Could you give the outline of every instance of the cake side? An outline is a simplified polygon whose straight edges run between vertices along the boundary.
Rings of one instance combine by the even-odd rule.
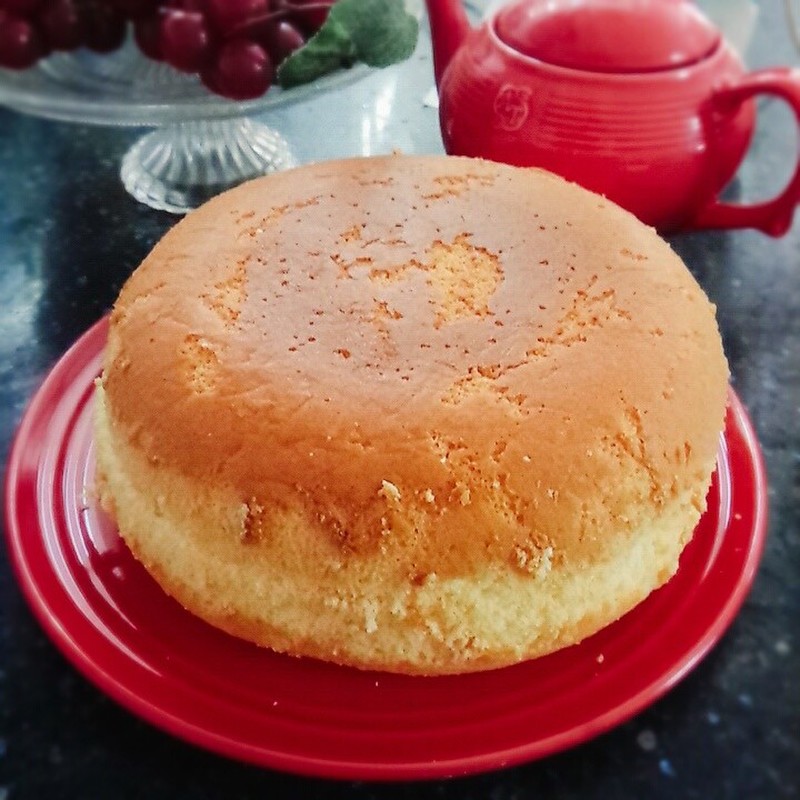
[[[428,573],[410,581],[402,564],[368,554],[345,554],[330,541],[320,520],[309,515],[303,496],[289,499],[271,515],[268,529],[254,534],[250,524],[253,507],[241,503],[235,491],[209,489],[186,477],[156,468],[114,433],[100,389],[97,400],[97,455],[104,468],[100,494],[105,508],[116,517],[127,545],[170,595],[196,615],[228,633],[291,655],[314,657],[356,667],[423,675],[456,674],[505,666],[575,644],[623,615],[674,574],[682,550],[701,515],[691,495],[673,499],[647,528],[616,537],[603,560],[575,566],[546,549],[537,554],[520,548],[509,553],[507,560],[489,562],[465,575]]]

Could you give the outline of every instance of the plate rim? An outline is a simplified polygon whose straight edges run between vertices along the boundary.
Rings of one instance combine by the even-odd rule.
[[[40,583],[28,563],[22,541],[24,535],[18,526],[16,497],[20,475],[25,466],[24,445],[38,421],[41,410],[54,393],[62,402],[64,393],[72,387],[77,376],[82,374],[101,357],[108,321],[107,314],[85,331],[57,360],[34,391],[20,419],[9,449],[4,484],[5,539],[9,560],[18,585],[41,627],[58,650],[87,680],[134,715],[184,741],[235,760],[310,777],[382,781],[444,778],[482,773],[544,758],[581,744],[629,720],[669,692],[689,674],[716,645],[733,622],[752,587],[766,544],[768,516],[767,476],[762,453],[754,427],[745,407],[732,386],[728,391],[728,415],[748,457],[747,465],[752,474],[747,488],[752,489],[752,522],[742,569],[731,592],[726,595],[712,623],[684,654],[659,672],[658,677],[619,704],[577,726],[534,741],[498,750],[425,762],[418,760],[384,763],[354,759],[346,760],[297,754],[235,740],[201,726],[160,707],[137,694],[78,647],[67,628],[38,588]],[[728,423],[723,437],[727,444]],[[44,530],[37,533],[45,540]]]

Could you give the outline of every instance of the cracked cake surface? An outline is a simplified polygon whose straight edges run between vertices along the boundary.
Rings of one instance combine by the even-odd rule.
[[[210,623],[274,649],[362,667],[430,674],[499,667],[574,643],[619,617],[670,577],[703,509],[724,416],[728,372],[712,307],[680,259],[654,232],[611,203],[547,173],[463,158],[391,156],[327,162],[253,181],[211,201],[170,230],[125,285],[115,306],[97,404],[99,490],[129,546],[167,591]]]

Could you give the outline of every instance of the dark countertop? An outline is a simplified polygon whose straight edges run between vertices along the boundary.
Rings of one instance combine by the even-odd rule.
[[[79,798],[241,798],[269,797],[350,798],[604,798],[751,798],[758,800],[800,797],[800,291],[800,218],[787,236],[776,240],[751,231],[675,235],[671,241],[716,304],[735,389],[748,408],[763,448],[769,479],[770,524],[765,554],[753,588],[736,620],[710,655],[665,697],[624,725],[586,744],[545,760],[479,776],[414,784],[368,784],[307,779],[240,764],[179,741],[131,715],[85,680],[54,648],[32,616],[13,577],[3,547],[0,558],[0,800]],[[140,206],[123,191],[118,176],[119,159],[141,131],[51,122],[0,110],[0,456],[5,464],[12,436],[29,398],[58,356],[109,307],[125,278],[175,218]],[[430,56],[425,38],[409,63],[325,98],[271,113],[269,120],[289,138],[300,161],[348,154],[386,152],[396,147],[407,151],[440,152],[436,113],[421,101],[429,85]],[[733,189],[744,198],[762,197],[776,190],[795,157],[797,137],[791,118],[778,102],[765,102],[754,147]],[[798,62],[778,3],[763,2],[749,61],[754,65]],[[315,119],[326,114],[326,136],[317,135]]]

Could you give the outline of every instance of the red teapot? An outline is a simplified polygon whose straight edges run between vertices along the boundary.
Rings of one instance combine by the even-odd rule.
[[[473,30],[460,0],[426,0],[432,33],[435,77],[439,92],[441,130],[446,152],[548,169],[610,198],[663,232],[704,228],[755,228],[777,237],[789,229],[800,194],[800,160],[782,193],[770,201],[750,205],[724,202],[718,197],[746,155],[755,125],[754,95],[771,94],[786,100],[800,123],[800,71],[783,68],[746,72],[741,60],[716,27],[688,0],[516,0],[502,7]]]

